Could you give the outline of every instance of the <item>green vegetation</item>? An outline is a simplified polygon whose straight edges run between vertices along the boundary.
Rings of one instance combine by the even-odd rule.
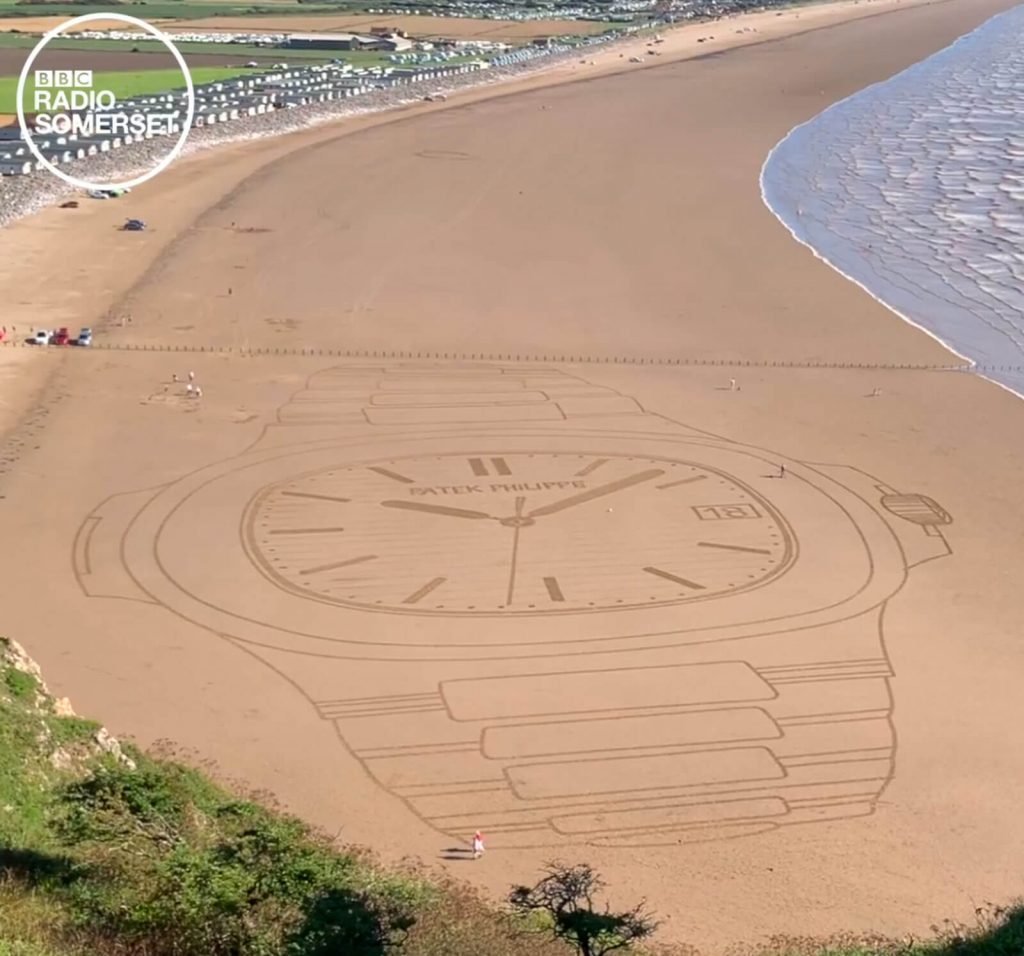
[[[174,89],[182,88],[184,84],[181,71],[176,69],[129,72],[107,72],[94,74],[94,91],[111,90],[119,100],[130,96],[164,92]],[[227,79],[254,72],[236,67],[199,67],[191,70],[194,83],[198,84]],[[15,113],[17,109],[17,77],[0,77],[0,113]],[[34,87],[31,81],[26,85],[25,106],[27,111],[36,112],[32,108]]]
[[[552,863],[546,867],[545,875],[534,886],[515,886],[509,896],[510,905],[526,922],[539,917],[535,930],[572,946],[580,956],[606,956],[610,953],[630,948],[634,943],[651,937],[659,924],[647,911],[643,902],[628,910],[613,912],[607,904],[603,910],[597,908],[595,899],[605,888],[604,881],[589,864],[579,864],[574,866]]]
[[[96,723],[55,713],[53,702],[31,675],[16,667],[17,654],[0,639],[0,956],[358,956],[383,956],[391,952],[417,956],[566,956],[566,950],[518,938],[506,917],[489,908],[470,891],[429,881],[416,871],[386,871],[361,851],[336,848],[301,822],[226,791],[195,770],[127,748],[127,756],[105,750],[95,739]]]
[[[220,56],[231,59],[236,58],[259,58],[289,61],[294,58],[327,61],[339,56],[349,56],[347,52],[277,48],[245,44],[215,44],[196,42],[176,42],[176,46],[187,58],[189,54],[198,54]],[[46,49],[79,51],[128,53],[135,52],[162,55],[167,63],[171,63],[170,54],[165,46],[156,40],[144,41],[129,41],[106,39],[93,39],[81,40],[57,38],[49,42]],[[18,33],[0,33],[0,49],[32,49],[38,42],[40,36]],[[88,62],[83,62],[83,68],[88,68]]]
[[[948,921],[932,928],[936,938],[929,940],[894,941],[882,938],[870,939],[842,939],[826,942],[810,939],[777,942],[765,956],[1021,956],[1024,952],[1024,905],[1007,908],[987,904],[976,909],[974,923],[970,926]]]
[[[291,14],[309,15],[320,12],[341,13],[358,13],[367,8],[365,3],[342,4],[289,2],[281,0],[265,0],[261,3],[226,3],[222,0],[180,0],[128,3],[119,2],[103,3],[84,0],[77,2],[27,2],[23,0],[0,0],[0,15],[7,17],[71,16],[97,12],[106,13],[117,11],[149,20],[168,18],[199,19],[214,16],[286,15]]]
[[[357,67],[403,67],[408,65],[392,62],[391,54],[368,51],[330,51],[264,47],[246,44],[212,44],[197,42],[180,42],[176,45],[188,61],[189,55],[223,56],[224,67],[208,66],[190,68],[195,82],[208,82],[201,77],[213,75],[209,71],[223,70],[225,75],[216,77],[247,75],[258,69],[270,69],[274,63],[283,62],[293,67],[338,61]],[[137,52],[164,56],[162,60],[153,60],[162,65],[172,62],[168,49],[157,41],[81,40],[63,40],[59,38],[48,43],[47,49],[71,50],[84,53]],[[181,86],[181,72],[171,67],[164,70],[106,71],[96,77],[167,75],[171,83]],[[38,37],[21,34],[0,33],[0,49],[31,49],[38,41]],[[452,58],[436,65],[456,65],[480,58],[467,55]],[[245,68],[241,61],[255,59],[261,61],[261,67]],[[82,68],[88,68],[90,64],[88,57],[83,55]],[[3,77],[0,77],[0,96],[4,95]],[[98,78],[94,87],[100,89]],[[0,100],[0,112],[5,111]]]
[[[55,743],[60,747],[91,740],[101,730],[101,726],[98,722],[77,716],[54,716],[46,717],[46,725]]]
[[[593,898],[602,890],[599,876],[587,866],[551,865],[536,886],[513,888],[507,912],[489,905],[465,887],[429,878],[417,869],[387,870],[362,851],[338,847],[299,821],[222,788],[196,770],[125,747],[125,753],[97,734],[97,723],[61,714],[13,646],[0,638],[0,956],[533,956],[641,952],[633,943],[650,935],[655,923],[641,908],[612,912]],[[985,908],[972,928],[944,924],[933,941],[909,943],[884,940],[779,941],[770,950],[771,956],[1020,956],[1024,951],[1024,911]],[[689,951],[658,949],[660,956]]]
[[[4,682],[9,693],[18,701],[25,701],[33,696],[38,686],[36,679],[31,675],[9,667],[4,675]]]

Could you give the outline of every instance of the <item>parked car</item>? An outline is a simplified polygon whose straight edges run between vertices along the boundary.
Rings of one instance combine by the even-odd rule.
[[[50,332],[44,329],[39,329],[30,337],[26,340],[26,344],[37,345],[48,345],[50,341]]]
[[[127,219],[122,227],[122,231],[144,231],[146,228],[146,224],[143,220],[135,219]]]
[[[92,330],[86,327],[81,329],[73,344],[83,347],[89,347],[92,343]]]
[[[53,345],[61,346],[69,344],[70,338],[70,333],[68,327],[60,327],[52,336],[50,339],[50,344]]]

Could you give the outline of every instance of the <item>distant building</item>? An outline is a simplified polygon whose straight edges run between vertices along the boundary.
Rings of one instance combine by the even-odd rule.
[[[298,49],[398,52],[411,49],[413,45],[412,41],[397,35],[364,35],[340,33],[325,33],[309,34],[295,33],[288,36],[284,45],[290,48]]]
[[[379,26],[370,27],[370,33],[372,36],[385,37],[396,37],[403,38],[407,37],[407,32],[397,27]]]
[[[373,42],[371,38],[353,34],[337,33],[311,33],[307,34],[296,33],[288,35],[284,46],[297,49],[340,50],[362,50],[367,48],[366,44]]]
[[[402,34],[397,34],[380,35],[376,35],[372,38],[376,43],[370,48],[388,52],[403,52],[414,48],[414,42]]]

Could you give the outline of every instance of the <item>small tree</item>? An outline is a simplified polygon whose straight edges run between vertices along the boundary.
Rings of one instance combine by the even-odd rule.
[[[612,913],[607,903],[601,911],[595,910],[595,898],[605,886],[604,882],[589,864],[570,866],[555,862],[545,866],[546,876],[532,887],[515,886],[509,895],[509,902],[515,912],[523,916],[542,914],[548,918],[542,930],[572,945],[581,956],[603,956],[614,951],[628,949],[633,943],[651,936],[659,924],[646,910],[645,901],[626,911]]]

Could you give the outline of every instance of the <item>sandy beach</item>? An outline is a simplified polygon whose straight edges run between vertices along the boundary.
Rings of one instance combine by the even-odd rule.
[[[940,369],[958,361],[938,343],[898,319],[795,243],[760,200],[758,174],[767,153],[792,128],[841,98],[917,62],[1014,3],[1009,0],[877,1],[762,14],[668,31],[660,58],[627,63],[645,44],[431,104],[195,155],[121,201],[45,211],[0,231],[7,328],[93,325],[99,347],[56,355],[0,347],[0,526],[7,633],[31,649],[55,691],[142,745],[164,739],[339,836],[394,860],[412,855],[498,895],[554,857],[592,861],[625,902],[644,895],[663,919],[662,937],[715,952],[778,934],[913,933],[1018,893],[1024,760],[1013,739],[1024,713],[1016,686],[1022,601],[1016,581],[1024,521],[1014,498],[1024,460],[1021,400],[973,375]],[[489,836],[488,855],[470,866],[451,853],[479,824]],[[126,215],[147,219],[148,233],[117,232]],[[183,392],[189,370],[204,390],[199,402]]]

